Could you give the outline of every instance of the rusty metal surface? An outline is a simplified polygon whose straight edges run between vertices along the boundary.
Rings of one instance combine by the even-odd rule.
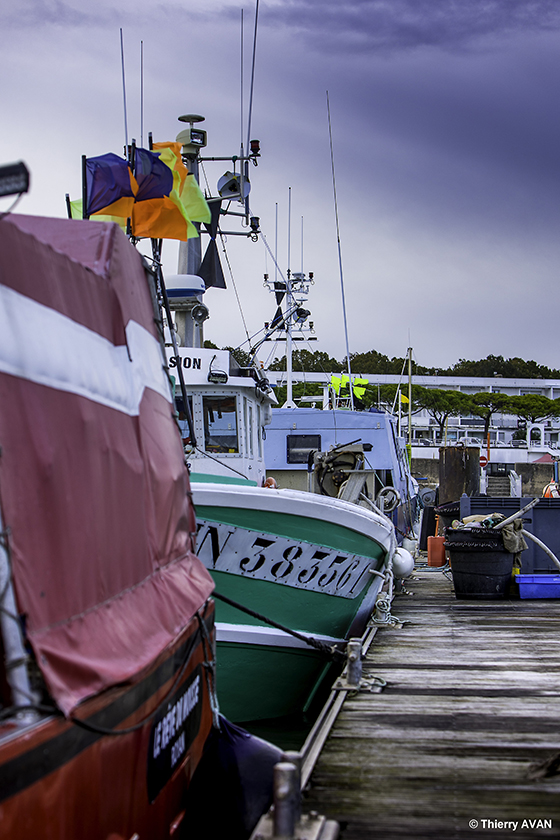
[[[478,447],[449,446],[439,448],[439,505],[458,501],[464,492],[469,496],[480,492],[480,451]]]

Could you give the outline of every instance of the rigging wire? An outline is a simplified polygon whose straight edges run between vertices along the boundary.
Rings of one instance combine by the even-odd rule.
[[[243,309],[239,295],[235,279],[226,246],[227,239],[218,227],[218,232],[225,260],[227,265],[232,286],[235,295],[243,326],[248,342],[250,341],[249,333]],[[202,162],[201,167],[207,191],[210,195],[210,188],[208,179],[203,162]]]
[[[277,353],[279,345],[279,341],[275,340],[266,360],[263,364],[266,370],[271,362],[270,359]]]
[[[350,397],[351,409],[354,409],[353,395],[351,385],[352,380],[347,321],[342,262],[337,198],[332,134],[329,95],[327,90],[326,95],[330,149],[332,176],[336,228],[340,279],[345,336],[348,374],[350,381]]]
[[[265,234],[261,230],[261,238],[269,255],[271,258],[275,267],[275,271],[279,273],[282,280],[286,283],[286,278],[278,264],[276,256],[272,251],[269,245]]]
[[[225,236],[219,231],[218,231],[223,252],[228,268],[232,285],[236,298],[247,340],[250,341],[248,329],[237,287],[226,247],[226,243]]]
[[[224,466],[234,473],[242,477],[242,478],[246,478],[246,476],[234,468],[227,462],[221,460],[211,455],[206,451],[201,449],[197,446],[192,446],[192,451],[196,451],[198,454],[208,458],[211,460],[215,461],[224,467]]]

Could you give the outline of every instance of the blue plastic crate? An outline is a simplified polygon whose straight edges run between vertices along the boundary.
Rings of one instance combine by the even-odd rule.
[[[551,599],[560,598],[560,574],[540,574],[530,575],[519,574],[515,576],[519,586],[520,599]]]

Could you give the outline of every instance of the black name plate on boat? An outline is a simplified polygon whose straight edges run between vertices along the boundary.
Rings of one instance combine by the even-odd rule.
[[[199,664],[194,670],[189,680],[178,688],[158,713],[154,720],[150,735],[147,770],[147,784],[149,801],[153,802],[161,790],[185,760],[189,749],[196,737],[200,728],[203,699],[202,668]]]

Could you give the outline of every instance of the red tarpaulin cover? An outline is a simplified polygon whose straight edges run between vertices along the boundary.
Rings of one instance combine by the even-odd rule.
[[[0,221],[0,497],[3,525],[7,530],[18,608],[25,617],[26,632],[51,693],[66,714],[85,698],[110,686],[134,679],[177,636],[214,587],[210,576],[192,552],[195,523],[179,432],[173,418],[171,396],[155,325],[151,296],[139,255],[115,224],[11,215]]]

